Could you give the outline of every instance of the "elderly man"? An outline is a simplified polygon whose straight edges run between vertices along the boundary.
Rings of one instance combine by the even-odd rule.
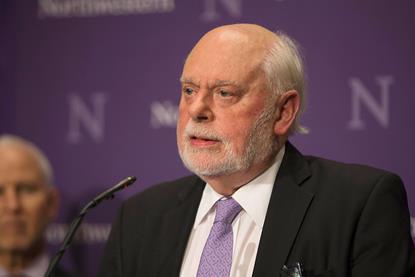
[[[0,276],[14,276],[37,277],[43,276],[48,266],[49,261],[45,249],[43,234],[47,226],[56,215],[58,207],[58,197],[56,188],[52,186],[52,172],[49,162],[39,149],[29,142],[17,137],[3,134],[0,138]],[[68,276],[59,270],[56,276]]]
[[[364,166],[348,165],[313,157],[303,156],[286,140],[293,132],[305,130],[298,123],[304,100],[304,75],[302,62],[295,44],[284,34],[275,34],[260,26],[248,24],[237,24],[217,28],[204,35],[189,54],[181,77],[182,89],[177,130],[178,149],[184,165],[196,175],[157,185],[125,202],[113,227],[103,259],[100,276],[316,276],[357,277],[380,276],[390,277],[409,276],[413,273],[415,258],[409,227],[409,215],[404,188],[399,178],[394,174]]]

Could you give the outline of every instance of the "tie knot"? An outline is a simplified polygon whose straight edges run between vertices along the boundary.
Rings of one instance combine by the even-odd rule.
[[[228,198],[224,200],[218,200],[216,203],[216,211],[215,222],[221,222],[232,223],[237,214],[241,211],[242,207],[232,198]]]

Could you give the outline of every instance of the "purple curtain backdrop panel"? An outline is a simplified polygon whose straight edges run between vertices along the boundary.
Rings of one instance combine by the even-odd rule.
[[[1,0],[0,5],[0,101],[0,131],[18,134],[32,141],[42,148],[51,160],[62,199],[59,217],[49,228],[47,236],[52,252],[57,249],[72,219],[92,197],[127,176],[134,175],[138,177],[136,184],[88,214],[72,246],[63,259],[64,266],[92,276],[96,273],[101,253],[117,209],[123,199],[156,183],[189,174],[180,161],[176,147],[175,130],[180,89],[179,79],[184,61],[192,46],[207,30],[219,25],[241,22],[257,23],[273,30],[282,30],[300,43],[306,60],[308,81],[308,107],[303,117],[303,124],[312,131],[307,135],[297,135],[290,139],[302,152],[345,162],[367,164],[399,173],[406,185],[411,211],[415,213],[415,171],[413,167],[415,132],[413,121],[415,117],[413,85],[415,57],[414,2],[409,0],[328,1],[282,0],[249,1],[245,0],[111,0],[33,0]]]

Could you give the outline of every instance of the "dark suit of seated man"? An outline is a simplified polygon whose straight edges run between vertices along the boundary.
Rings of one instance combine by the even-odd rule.
[[[186,60],[181,78],[182,88],[177,129],[178,148],[183,164],[196,175],[154,186],[126,201],[122,206],[112,229],[103,258],[99,276],[308,276],[364,277],[375,276],[391,277],[410,276],[414,272],[415,256],[410,230],[409,214],[404,187],[398,175],[366,166],[346,164],[303,155],[288,142],[288,137],[295,132],[305,132],[299,123],[304,104],[304,73],[302,61],[296,45],[289,37],[281,33],[275,34],[260,26],[248,24],[237,24],[217,28],[204,35],[192,50]]]
[[[49,162],[44,154],[34,145],[30,142],[18,137],[10,135],[0,135],[0,276],[43,277],[49,263],[49,258],[46,252],[46,245],[44,237],[44,233],[48,225],[54,218],[58,209],[58,193],[56,187],[52,185],[52,170]],[[61,269],[57,269],[55,277],[61,277],[71,276]]]

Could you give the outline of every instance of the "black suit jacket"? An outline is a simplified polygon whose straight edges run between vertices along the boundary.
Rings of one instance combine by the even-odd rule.
[[[364,166],[348,165],[313,157],[303,157],[291,144],[287,143],[286,150],[272,193],[261,237],[255,264],[253,276],[259,277],[272,276],[282,276],[281,271],[282,266],[302,262],[306,276],[366,277],[379,276],[392,277],[411,276],[415,263],[415,256],[410,231],[409,215],[405,191],[402,183],[398,176],[388,172]],[[204,182],[195,175],[177,180],[157,185],[131,198],[123,203],[110,235],[102,261],[99,276],[179,276],[182,260],[204,187]]]
[[[80,275],[78,274],[72,273],[65,270],[60,267],[58,267],[54,270],[56,271],[51,275],[54,277],[80,277]]]

